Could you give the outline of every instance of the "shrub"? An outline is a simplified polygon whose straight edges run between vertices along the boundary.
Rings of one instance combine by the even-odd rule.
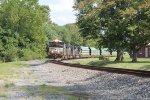
[[[102,55],[100,55],[99,58],[99,60],[103,60],[104,56]]]
[[[21,60],[31,60],[44,58],[44,56],[40,53],[36,51],[33,51],[29,49],[25,49],[23,50],[19,53],[21,57],[20,56]]]

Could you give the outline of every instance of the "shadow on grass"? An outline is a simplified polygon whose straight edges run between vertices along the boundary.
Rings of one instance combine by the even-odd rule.
[[[97,66],[104,66],[110,64],[117,64],[119,62],[111,61],[92,61],[88,63],[88,65]]]
[[[139,68],[139,70],[150,70],[150,63],[149,65],[145,65],[145,66]]]
[[[83,100],[81,95],[80,99],[76,94],[78,94],[70,91],[64,90],[64,87],[56,87],[50,86],[43,84],[44,85],[32,86],[27,86],[21,87],[21,91],[22,90],[28,91],[27,92],[26,96],[29,97],[36,98],[37,100],[36,96],[37,98],[38,96],[38,100]]]

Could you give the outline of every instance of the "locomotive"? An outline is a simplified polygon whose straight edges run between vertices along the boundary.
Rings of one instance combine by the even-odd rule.
[[[66,44],[62,41],[57,39],[55,40],[54,40],[48,43],[47,52],[49,58],[54,58],[54,59],[58,58],[65,59],[76,58],[80,58],[81,56],[81,51],[80,46],[78,46]]]
[[[48,53],[48,57],[51,58],[56,58],[64,56],[63,55],[64,42],[63,42],[59,40],[55,40],[48,43],[48,51],[47,49]]]

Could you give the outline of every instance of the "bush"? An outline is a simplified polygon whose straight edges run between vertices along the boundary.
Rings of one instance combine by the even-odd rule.
[[[32,51],[28,49],[24,49],[24,51],[23,49],[21,53],[20,51],[20,55],[21,57],[22,55],[21,60],[31,60],[36,58],[36,54]]]
[[[105,57],[104,55],[103,60],[107,62],[107,61],[111,61],[109,59],[109,57]]]
[[[102,56],[101,54],[99,57],[99,60],[103,60],[104,58],[103,54]]]
[[[13,61],[18,60],[17,51],[18,51],[16,47],[12,47],[9,49],[7,49],[1,52],[0,53],[0,60],[4,62],[9,62]]]
[[[25,49],[21,51],[20,51],[19,55],[20,54],[21,57],[22,55],[21,60],[31,60],[44,58],[44,56],[42,54],[35,51],[33,51],[29,49]]]
[[[102,56],[99,56],[99,60],[109,61],[109,56],[105,57],[107,56],[100,55]]]

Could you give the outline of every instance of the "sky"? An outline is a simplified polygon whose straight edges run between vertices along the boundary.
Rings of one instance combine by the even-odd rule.
[[[76,20],[75,13],[72,8],[74,4],[74,0],[39,0],[39,4],[43,5],[47,5],[49,6],[51,10],[50,15],[52,22],[53,22],[59,25],[64,25],[70,23],[75,23],[75,18]]]

